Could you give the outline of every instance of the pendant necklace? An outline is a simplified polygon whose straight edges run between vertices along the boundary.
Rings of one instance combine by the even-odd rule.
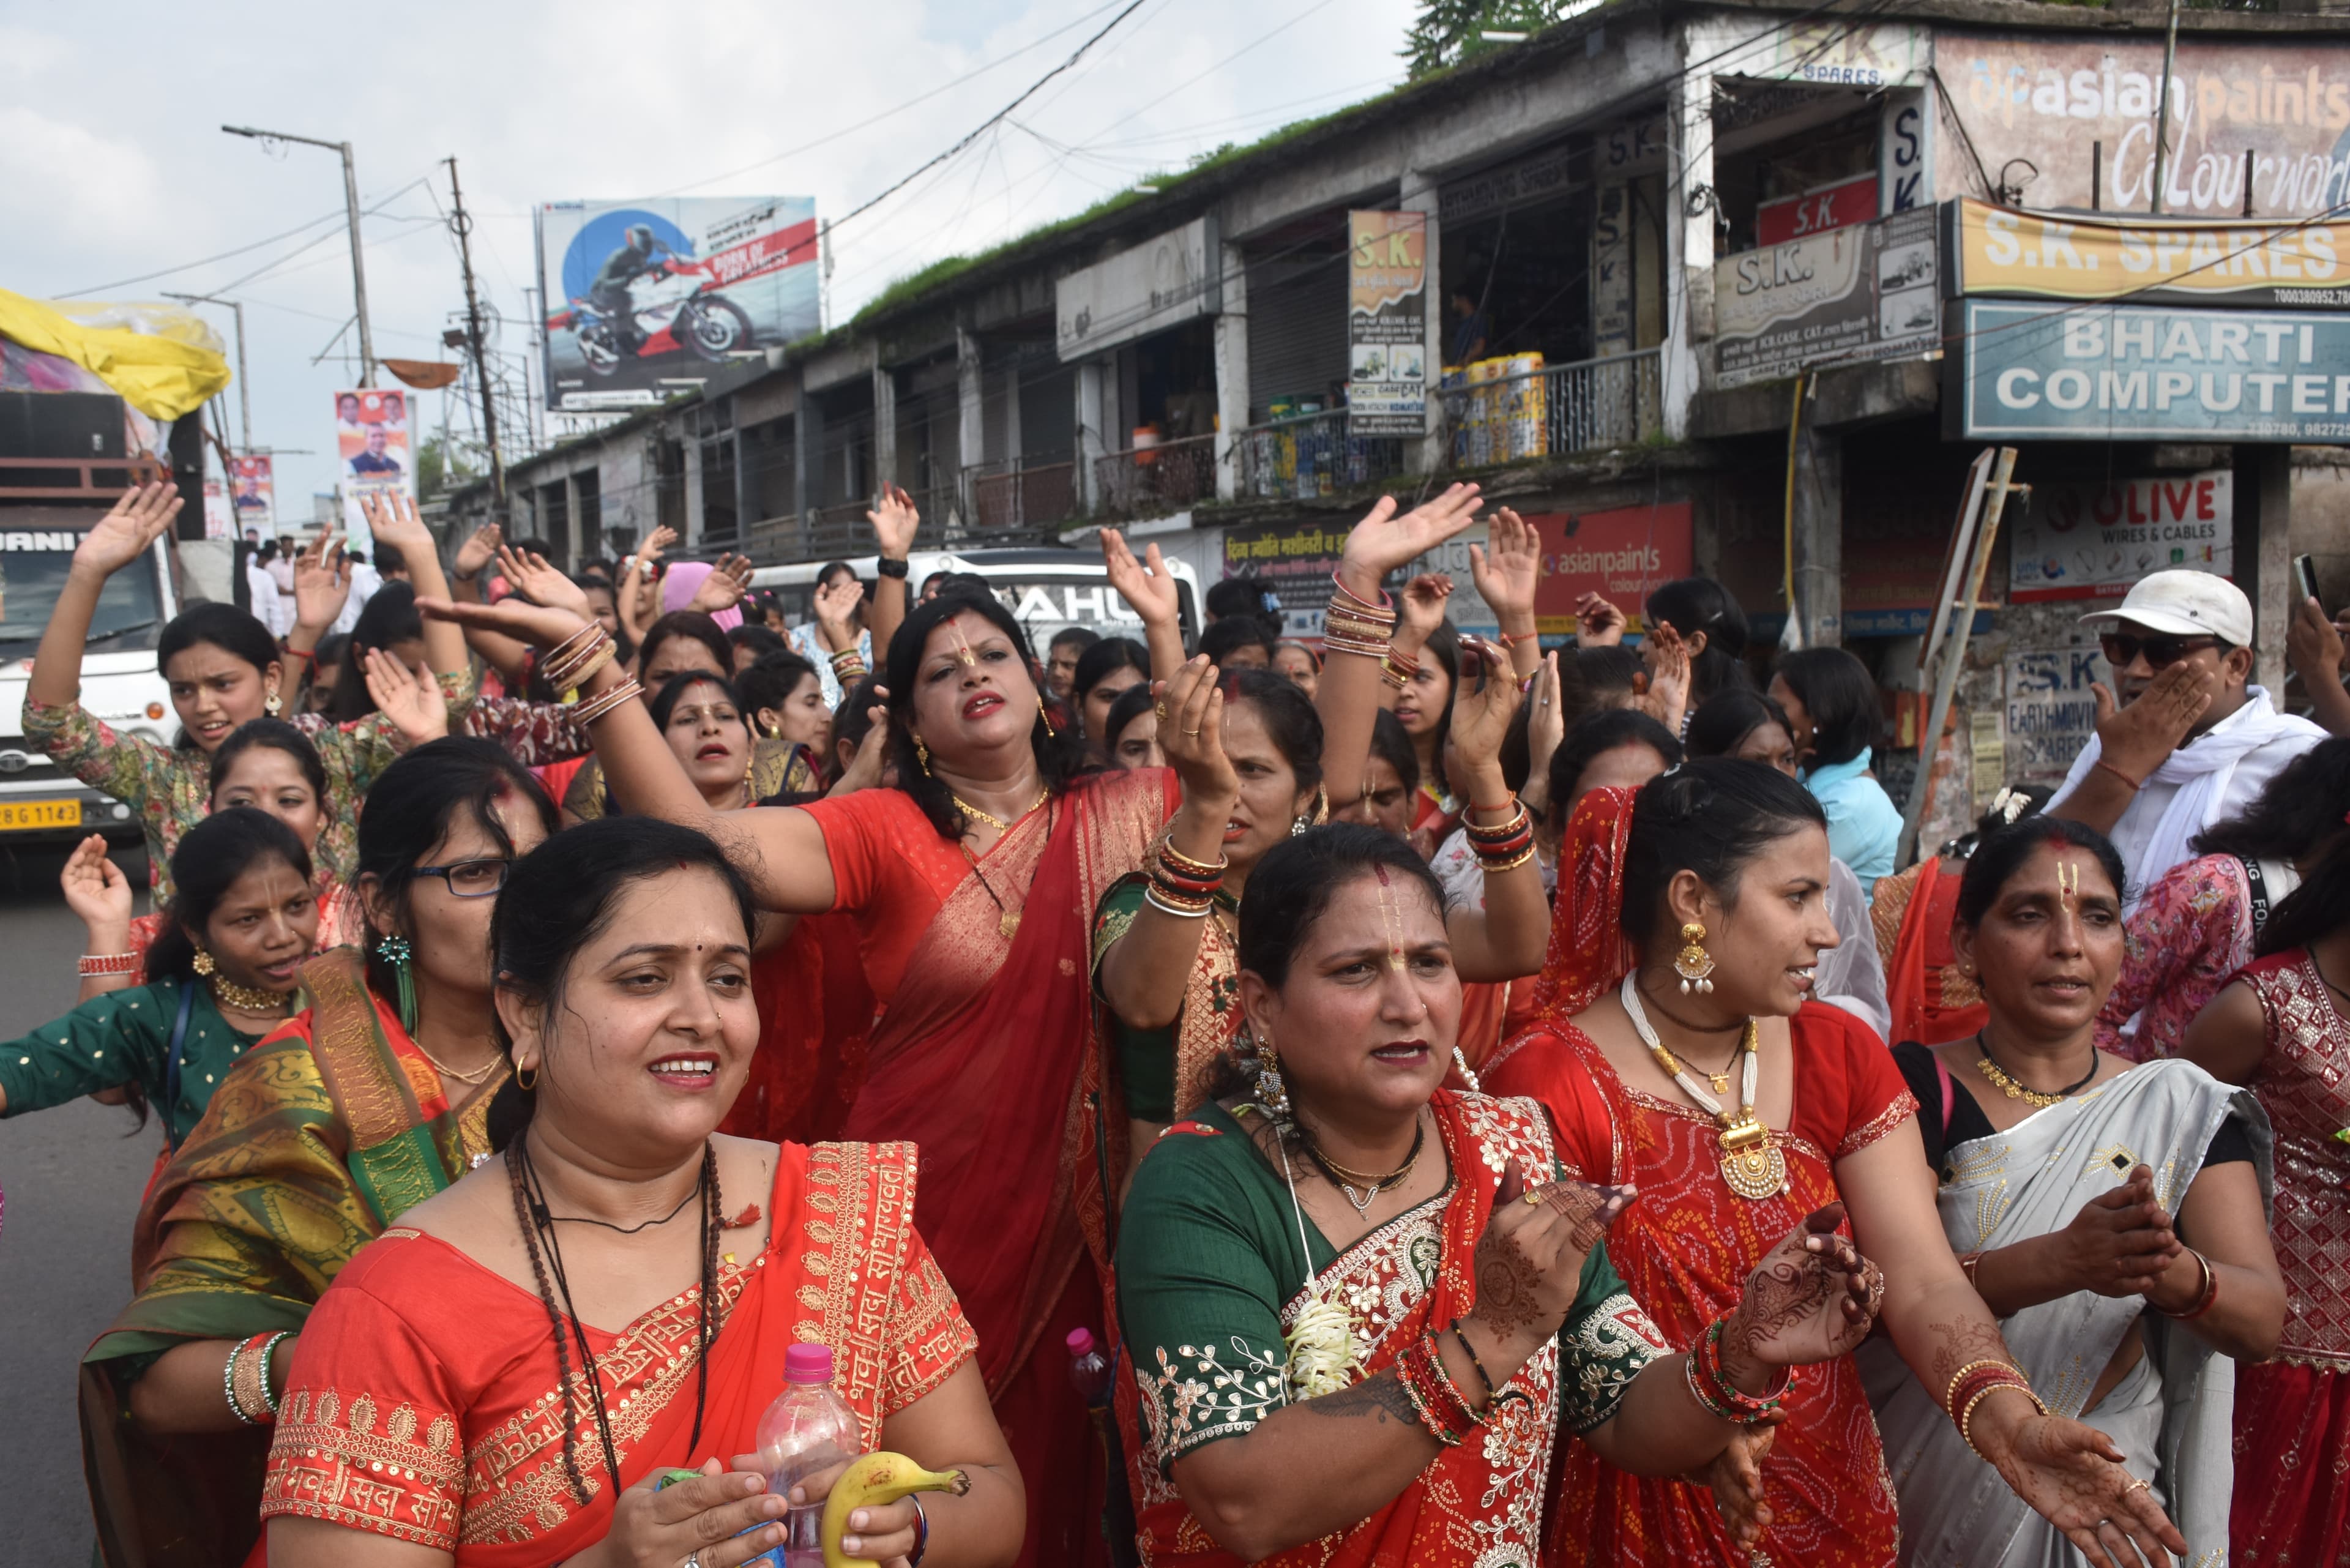
[[[1658,1012],[1688,1033],[1699,1034],[1741,1033],[1749,1025],[1741,1023],[1713,1028],[1694,1025],[1679,1018],[1659,1002],[1647,1002]],[[1731,1063],[1720,1073],[1700,1070],[1716,1095],[1726,1095],[1731,1092],[1732,1077],[1739,1063],[1739,1054],[1734,1050]]]
[[[1407,1179],[1415,1167],[1424,1146],[1425,1124],[1415,1117],[1415,1136],[1409,1156],[1399,1168],[1381,1176],[1352,1170],[1327,1158],[1309,1130],[1301,1127],[1306,1154],[1342,1193],[1361,1218],[1367,1219],[1368,1210],[1381,1191]],[[1364,1194],[1358,1201],[1354,1194],[1359,1186]]]
[[[1622,1004],[1637,1033],[1658,1063],[1689,1097],[1718,1120],[1721,1169],[1726,1184],[1736,1195],[1756,1201],[1781,1195],[1789,1189],[1784,1157],[1753,1107],[1759,1075],[1758,1030],[1752,1017],[1743,1024],[1741,1103],[1733,1113],[1707,1091],[1664,1045],[1648,1020],[1637,986],[1636,972],[1626,975],[1619,991]]]
[[[1011,824],[966,802],[951,791],[949,796],[960,812],[967,816],[984,823],[993,827],[1000,833],[1008,832]],[[1021,815],[1025,815],[1045,804],[1051,795],[1048,786],[1040,790],[1039,795]]]
[[[1015,936],[1022,923],[1022,911],[1007,907],[990,882],[967,840],[958,840],[958,844],[980,885],[999,909],[998,931],[1001,936],[1008,940]],[[1006,826],[982,812],[977,814],[1003,831]],[[1043,805],[1049,797],[1049,789],[1040,794],[1036,805]],[[956,805],[968,812],[972,810],[957,798]],[[1048,838],[1051,830],[1049,820],[1046,828]]]
[[[2046,1108],[2061,1104],[2068,1097],[2086,1087],[2095,1077],[2100,1065],[2097,1051],[2093,1043],[2088,1073],[2077,1081],[2054,1093],[2037,1092],[2023,1085],[2002,1068],[1992,1057],[1983,1031],[1979,1030],[1975,1040],[1981,1055],[1976,1064],[1981,1075],[2009,1099],[2022,1099],[2036,1107]]]

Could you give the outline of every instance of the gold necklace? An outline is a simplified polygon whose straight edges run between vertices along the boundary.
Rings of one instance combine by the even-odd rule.
[[[1977,1044],[1981,1054],[1976,1065],[1980,1075],[2011,1099],[2021,1099],[2039,1108],[2046,1108],[2061,1104],[2072,1095],[2087,1086],[2095,1076],[2100,1065],[2097,1054],[2093,1044],[2089,1074],[2063,1090],[2051,1093],[2034,1091],[2012,1077],[1991,1058],[1983,1032],[1978,1031]]]
[[[994,827],[1000,833],[1008,832],[1011,824],[968,803],[951,791],[951,799],[962,813]],[[1049,798],[1050,791],[1048,786],[1042,789],[1033,804],[1022,813],[1023,816],[1043,805]]]
[[[1688,1096],[1719,1122],[1720,1167],[1726,1185],[1737,1195],[1756,1201],[1782,1195],[1789,1187],[1784,1156],[1753,1106],[1759,1080],[1759,1034],[1753,1019],[1745,1021],[1740,1049],[1742,1066],[1741,1102],[1733,1112],[1700,1087],[1686,1068],[1663,1044],[1647,1018],[1636,982],[1637,971],[1626,976],[1618,992],[1622,1004],[1638,1034],[1659,1065]]]
[[[481,1067],[469,1073],[457,1070],[445,1064],[421,1044],[421,1041],[411,1035],[411,1042],[443,1078],[455,1080],[473,1085],[479,1085],[505,1060],[503,1056],[496,1056]]]
[[[216,972],[207,979],[217,1003],[222,1007],[249,1013],[283,1014],[287,1009],[291,999],[289,994],[238,985]]]

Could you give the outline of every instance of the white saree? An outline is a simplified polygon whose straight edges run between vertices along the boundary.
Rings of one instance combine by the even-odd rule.
[[[2190,1568],[2225,1564],[2234,1465],[2230,1447],[2234,1363],[2137,1297],[2111,1298],[2085,1291],[2025,1309],[2001,1323],[2007,1344],[2052,1413],[2081,1419],[2108,1434],[2189,1540]],[[1941,1172],[1939,1208],[1953,1251],[1992,1251],[2064,1229],[2085,1203],[2122,1184],[2138,1163],[2153,1168],[2156,1199],[2175,1214],[2222,1121],[2233,1111],[2247,1126],[2264,1207],[2272,1199],[2272,1135],[2257,1101],[2180,1059],[2144,1064],[2007,1130],[1951,1147]],[[1882,1345],[1868,1345],[1860,1360],[1901,1507],[1902,1563],[1935,1568],[2075,1568],[2086,1559],[1969,1449],[1938,1402]],[[2082,1408],[2117,1347],[2143,1317],[2148,1352],[2093,1408]]]

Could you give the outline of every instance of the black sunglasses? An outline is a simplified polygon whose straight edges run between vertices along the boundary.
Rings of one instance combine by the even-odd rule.
[[[2116,632],[2100,635],[2101,649],[2109,664],[2117,670],[2126,668],[2143,652],[2149,668],[2158,670],[2168,667],[2204,649],[2228,646],[2222,639],[2208,636],[2185,637],[2165,634],[2137,635]]]

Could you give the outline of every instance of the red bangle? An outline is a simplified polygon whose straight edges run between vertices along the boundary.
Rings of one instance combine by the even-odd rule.
[[[2100,771],[2109,774],[2125,784],[2134,793],[2141,791],[2143,787],[2143,781],[2135,779],[2113,764],[2100,758],[2095,763],[2093,771]]]
[[[81,955],[78,961],[78,974],[84,978],[136,974],[140,967],[140,956],[133,952],[97,955]]]
[[[1506,647],[1513,647],[1519,643],[1528,641],[1538,641],[1541,635],[1538,630],[1521,634],[1503,632],[1497,633],[1497,640]]]

